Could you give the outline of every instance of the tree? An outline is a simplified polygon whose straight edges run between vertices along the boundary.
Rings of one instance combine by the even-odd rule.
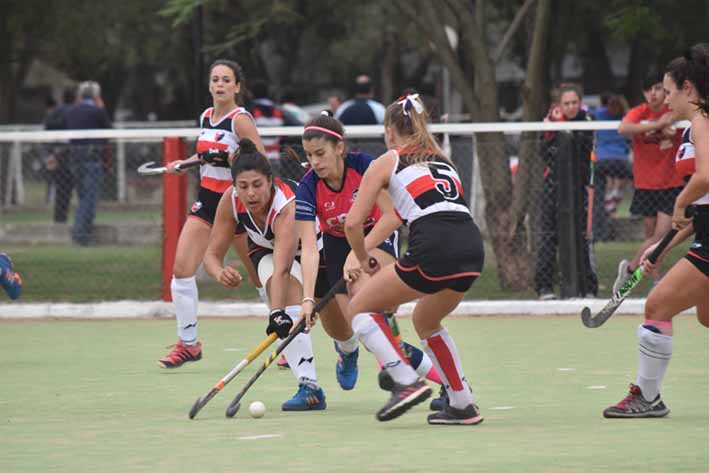
[[[485,19],[487,3],[483,1],[449,0],[434,3],[426,0],[396,0],[394,4],[399,12],[415,24],[438,60],[449,69],[453,83],[462,96],[466,107],[476,121],[499,122],[495,59],[505,53],[494,49],[486,31],[487,23]],[[513,186],[502,133],[484,133],[476,137],[485,204],[485,221],[497,262],[500,285],[505,289],[522,290],[527,288],[531,279],[531,258],[523,225],[533,180],[541,178],[533,147],[523,151],[518,184]],[[535,97],[543,79],[549,4],[548,0],[539,0],[535,18],[533,40],[529,60],[525,112],[528,119],[541,118],[543,102]],[[456,30],[459,38],[457,48],[450,44],[445,28]],[[532,0],[525,2],[527,8]]]

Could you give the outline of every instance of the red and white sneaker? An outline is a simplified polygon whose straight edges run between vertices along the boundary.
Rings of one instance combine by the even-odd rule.
[[[173,349],[168,355],[158,361],[158,365],[162,368],[177,368],[188,362],[199,361],[202,357],[201,342],[198,342],[194,345],[186,345],[181,340],[176,344],[168,347]]]

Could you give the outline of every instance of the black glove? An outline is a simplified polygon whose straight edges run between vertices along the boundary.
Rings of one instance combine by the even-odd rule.
[[[228,159],[229,155],[228,151],[215,148],[210,148],[198,154],[198,155],[201,160],[216,167],[222,167],[229,168],[230,164]]]
[[[269,335],[275,332],[279,338],[283,339],[287,337],[293,326],[293,322],[290,316],[282,309],[276,309],[271,312],[269,319],[269,324],[266,330],[266,334]]]

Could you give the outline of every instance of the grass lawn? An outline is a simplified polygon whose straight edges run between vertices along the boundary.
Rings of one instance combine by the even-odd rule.
[[[23,302],[54,301],[78,302],[129,299],[142,300],[156,300],[160,298],[161,253],[159,246],[104,246],[84,248],[69,246],[7,246],[0,250],[10,253],[24,281]],[[618,261],[623,258],[630,258],[639,246],[638,242],[609,242],[596,244],[596,259],[600,283],[600,297],[609,297],[615,276]],[[493,251],[488,245],[486,265],[482,275],[467,294],[467,298],[482,299],[527,299],[537,297],[531,288],[522,292],[502,291],[499,286]],[[253,299],[257,297],[255,289],[248,281],[236,290],[228,290],[207,278],[199,282],[200,299],[205,300]],[[637,295],[647,294],[652,282],[645,280],[633,291]],[[678,248],[668,258],[668,265],[683,255],[684,251]],[[234,255],[234,265],[239,263]]]
[[[173,371],[159,370],[153,361],[164,354],[163,346],[174,337],[174,320],[78,322],[74,321],[0,322],[4,337],[0,349],[3,380],[0,401],[0,471],[14,473],[99,471],[103,473],[184,472],[482,472],[514,473],[525,472],[567,473],[624,471],[663,472],[705,472],[709,463],[709,451],[705,449],[707,424],[706,395],[709,390],[707,336],[694,319],[686,316],[675,322],[675,355],[667,375],[663,396],[672,411],[668,418],[649,420],[604,420],[600,411],[623,397],[636,369],[635,317],[616,317],[598,331],[583,328],[576,317],[455,318],[447,323],[459,347],[466,373],[486,421],[475,427],[435,427],[426,425],[427,407],[419,406],[395,421],[380,424],[373,416],[387,396],[376,387],[376,362],[366,351],[360,355],[360,378],[354,391],[343,392],[335,382],[333,345],[318,326],[313,335],[319,379],[327,395],[328,410],[309,413],[282,413],[278,407],[297,390],[291,373],[271,367],[250,390],[236,419],[224,418],[225,406],[259,366],[256,361],[206,406],[193,422],[186,417],[189,407],[264,337],[264,321],[209,319],[200,322],[200,337],[204,343],[204,360]],[[248,418],[248,402],[261,399],[269,409],[263,419]],[[411,321],[401,320],[405,336],[411,340]]]

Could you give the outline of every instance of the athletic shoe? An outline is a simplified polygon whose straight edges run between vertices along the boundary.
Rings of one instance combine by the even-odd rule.
[[[624,284],[631,277],[632,273],[629,273],[628,270],[630,262],[628,260],[622,259],[618,265],[617,276],[612,288],[613,294],[619,291]]]
[[[439,393],[439,397],[431,400],[429,408],[433,411],[442,411],[449,406],[449,398],[445,387],[441,384]]]
[[[168,355],[158,361],[158,365],[163,368],[177,368],[188,362],[199,361],[202,357],[201,342],[198,342],[194,345],[186,345],[181,340],[176,344],[168,347],[173,349]]]
[[[463,409],[456,408],[449,405],[440,411],[429,415],[427,418],[428,423],[432,425],[476,425],[480,423],[485,419],[479,414],[479,409],[475,404],[471,404]]]
[[[346,354],[340,350],[336,342],[335,343],[335,348],[339,356],[336,366],[336,377],[339,384],[343,390],[350,390],[354,388],[358,377],[358,362],[359,346],[352,353]]]
[[[21,295],[22,289],[22,279],[19,274],[14,271],[14,267],[11,258],[5,253],[0,253],[0,284],[12,301],[16,299]]]
[[[432,389],[421,378],[409,385],[401,385],[395,382],[390,399],[376,414],[376,418],[380,421],[387,421],[395,419],[406,412],[412,407],[424,401],[432,395]]]
[[[316,389],[306,384],[300,384],[297,393],[289,400],[282,404],[282,411],[297,411],[318,410],[322,410],[326,409],[326,400],[324,392],[320,387]]]
[[[284,370],[289,369],[289,365],[285,357],[285,356],[282,355],[277,364],[278,368]]]
[[[669,414],[670,411],[661,399],[659,393],[653,401],[648,401],[644,398],[640,387],[631,382],[629,394],[617,404],[609,407],[603,411],[604,418],[646,418],[663,417]]]

